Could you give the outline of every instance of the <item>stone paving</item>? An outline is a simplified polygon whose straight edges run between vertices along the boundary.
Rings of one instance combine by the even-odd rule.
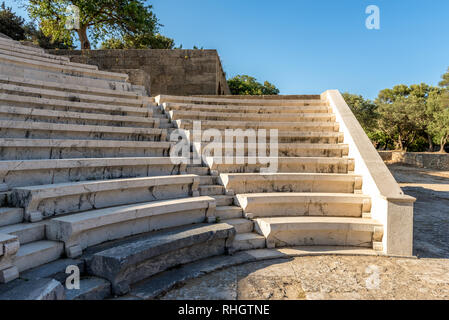
[[[251,299],[287,299],[291,300],[306,299],[449,299],[449,172],[438,171],[395,165],[390,165],[389,168],[405,192],[417,198],[414,222],[414,253],[419,259],[357,256],[333,256],[301,257],[290,259],[281,259],[250,263],[225,269],[187,282],[182,286],[168,292],[160,299],[211,299],[220,300]]]

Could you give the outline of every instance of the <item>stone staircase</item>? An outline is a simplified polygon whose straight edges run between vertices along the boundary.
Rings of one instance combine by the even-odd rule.
[[[363,247],[366,254],[396,254],[409,255],[410,199],[406,198],[378,161],[373,161],[372,150],[366,153],[360,145],[368,145],[364,135],[347,128],[349,121],[340,109],[341,101],[335,105],[332,98],[311,96],[293,100],[287,98],[185,97],[158,96],[154,99],[146,96],[144,88],[130,84],[127,75],[100,71],[97,67],[70,62],[68,58],[47,54],[43,49],[25,46],[15,41],[0,37],[0,299],[102,299],[115,295],[125,295],[143,283],[159,284],[165,272],[174,273],[177,267],[193,264],[201,270],[193,273],[198,276],[205,270],[214,270],[206,261],[213,259],[223,266],[263,258],[267,248],[302,245],[301,252],[347,253]],[[213,156],[205,157],[199,163],[191,162],[202,150],[193,144],[187,160],[170,154],[177,142],[171,140],[171,134],[179,128],[190,130],[199,119],[203,128],[224,132],[228,129],[278,129],[279,148],[274,150],[268,142],[267,156],[255,157],[250,142],[235,163],[219,163]],[[81,290],[67,290],[62,287],[67,277],[66,267],[76,266],[81,272]],[[276,173],[264,173],[263,169],[275,159],[278,164]],[[171,282],[191,276],[178,274],[165,280]],[[378,180],[393,186],[393,190],[383,190]],[[222,148],[224,155],[230,151]]]
[[[143,89],[127,82],[127,75],[100,71],[94,66],[72,63],[67,58],[46,54],[42,49],[24,46],[17,42],[0,37],[0,284],[0,297],[5,298],[24,298],[23,294],[32,287],[31,283],[57,291],[58,286],[50,281],[42,282],[42,278],[65,282],[64,270],[69,265],[76,265],[82,269],[84,290],[65,291],[68,299],[103,298],[109,295],[126,293],[133,282],[146,278],[156,271],[145,268],[145,264],[157,264],[160,272],[171,266],[227,252],[235,232],[234,227],[223,223],[206,224],[217,220],[214,215],[216,204],[229,204],[233,198],[223,194],[224,187],[217,184],[217,177],[209,176],[209,169],[205,166],[176,164],[168,155],[174,143],[167,141],[168,129],[174,125],[153,104],[152,99],[142,94]],[[102,274],[99,261],[105,252],[118,251],[124,246],[132,246],[137,252],[126,250],[135,260],[125,267],[134,270],[133,277],[122,279],[120,269]],[[186,258],[160,260],[163,254],[183,257],[184,250]]]
[[[193,130],[195,121],[201,121],[201,130],[212,129],[211,133],[201,136],[201,147],[196,147],[195,152],[202,155],[202,161],[219,180],[227,195],[234,195],[234,206],[217,207],[217,212],[232,212],[232,216],[227,216],[223,221],[235,226],[237,233],[233,246],[234,251],[262,248],[270,248],[290,246],[329,246],[369,248],[380,253],[387,253],[384,215],[389,211],[378,212],[378,200],[375,206],[376,213],[372,214],[373,196],[378,196],[370,185],[364,186],[364,179],[374,179],[368,170],[363,170],[363,162],[350,155],[350,151],[356,153],[360,147],[370,150],[376,168],[385,178],[385,183],[391,183],[395,196],[408,211],[403,214],[403,220],[410,224],[410,209],[414,200],[405,196],[389,173],[343,100],[336,106],[332,100],[333,96],[341,97],[340,93],[330,91],[329,96],[304,96],[292,99],[280,97],[229,97],[217,96],[199,97],[159,96],[154,99],[178,129]],[[278,143],[275,157],[256,156],[256,136],[259,129],[278,129]],[[245,141],[244,149],[238,156],[235,143],[226,149],[224,145],[226,130],[234,130],[235,140]],[[340,113],[343,107],[347,116],[359,126],[350,133],[341,131],[338,119],[342,117]],[[213,142],[216,134],[220,135],[219,140],[222,144],[205,155],[208,143]],[[265,173],[268,163],[275,160],[278,164],[275,172]],[[346,143],[346,139],[353,140],[354,136],[364,138],[364,144]],[[267,148],[261,155],[271,152],[269,133],[265,133]],[[411,254],[408,248],[398,254]],[[408,245],[410,245],[410,228],[408,231]],[[360,161],[360,168],[356,167],[356,160]],[[229,163],[224,156],[231,156]],[[219,157],[213,157],[216,151]],[[363,173],[355,172],[356,168]]]

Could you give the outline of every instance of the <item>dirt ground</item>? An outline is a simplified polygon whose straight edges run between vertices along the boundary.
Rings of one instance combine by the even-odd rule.
[[[391,171],[406,194],[416,197],[414,217],[414,253],[419,259],[358,256],[334,256],[300,257],[287,260],[283,259],[251,263],[222,270],[190,281],[164,295],[161,299],[202,299],[211,300],[262,299],[266,300],[273,299],[438,299],[449,300],[449,172],[429,170],[397,165],[388,165]]]

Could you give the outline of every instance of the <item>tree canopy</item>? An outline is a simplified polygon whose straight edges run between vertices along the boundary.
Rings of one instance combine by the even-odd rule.
[[[445,152],[445,147],[449,140],[449,83],[444,87],[434,87],[423,83],[414,85],[397,85],[390,89],[385,89],[380,91],[375,101],[366,100],[361,96],[345,93],[343,97],[376,147],[393,148],[401,150],[422,151],[426,148],[430,151],[434,151],[434,144],[440,144],[439,152]],[[445,85],[445,79],[449,79],[449,72],[442,76],[443,80],[440,85]]]
[[[13,39],[18,41],[26,39],[25,28],[25,20],[17,15],[13,12],[12,13],[12,8],[6,6],[3,1],[0,7],[0,33],[2,33]]]
[[[278,95],[280,91],[272,84],[267,81],[264,82],[264,84],[259,83],[255,78],[247,75],[238,75],[228,80],[228,83],[230,90],[233,95]]]
[[[73,44],[75,35],[77,33],[81,49],[91,49],[91,43],[96,44],[111,38],[121,39],[126,36],[130,37],[134,37],[147,34],[152,35],[158,32],[159,26],[158,20],[152,11],[152,5],[145,5],[144,1],[138,0],[29,0],[27,7],[30,17],[39,21],[39,25],[44,35],[52,37],[69,45]],[[66,10],[70,5],[75,6],[79,9],[79,29],[70,30],[66,28],[66,24],[71,17]]]

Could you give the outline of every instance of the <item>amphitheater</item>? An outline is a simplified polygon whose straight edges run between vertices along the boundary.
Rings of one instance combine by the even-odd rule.
[[[133,297],[151,299],[179,283],[229,266],[287,256],[318,255],[363,255],[412,256],[414,199],[403,193],[338,91],[330,90],[317,95],[241,97],[231,96],[148,96],[141,86],[131,84],[126,74],[101,71],[95,66],[72,62],[67,57],[48,54],[42,49],[23,45],[10,39],[0,39],[0,299],[100,299]],[[222,133],[230,129],[278,129],[278,148],[276,156],[256,157],[247,147],[239,160],[231,163],[218,161],[214,156],[202,156],[202,149],[192,145],[189,150],[189,160],[200,157],[200,161],[184,161],[171,153],[178,142],[172,140],[172,133],[180,128],[191,132],[195,121],[201,121],[202,128]],[[81,275],[80,289],[66,289],[67,267],[77,267]],[[277,172],[267,172],[267,163],[276,160]],[[203,135],[204,144],[210,141]]]

